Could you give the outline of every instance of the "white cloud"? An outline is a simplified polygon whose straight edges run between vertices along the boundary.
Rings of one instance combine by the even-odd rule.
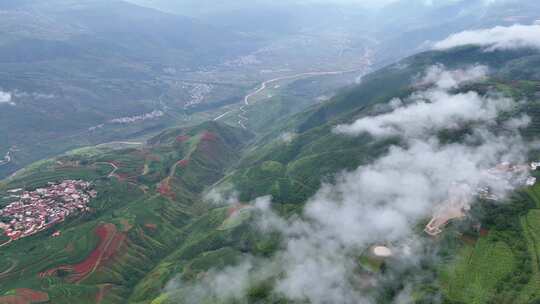
[[[336,132],[352,135],[357,135],[363,133],[368,133],[375,137],[392,136],[418,137],[432,134],[443,129],[459,129],[465,122],[490,123],[497,117],[499,112],[503,110],[509,110],[514,106],[514,102],[507,98],[493,98],[482,96],[475,92],[460,93],[454,95],[444,91],[432,90],[419,93],[411,97],[416,101],[412,104],[398,108],[393,112],[373,117],[362,118],[350,125],[341,125],[336,128]]]
[[[518,182],[509,176],[502,178],[490,178],[490,169],[503,162],[524,163],[527,147],[516,129],[527,124],[529,120],[524,116],[507,122],[508,132],[501,134],[492,133],[488,127],[501,111],[507,110],[513,101],[502,98],[489,99],[472,92],[461,94],[452,94],[442,89],[456,87],[455,81],[448,82],[449,75],[460,75],[458,82],[474,79],[463,75],[483,75],[473,66],[471,74],[460,71],[442,71],[438,73],[426,73],[436,88],[415,95],[431,100],[395,110],[388,114],[362,119],[367,130],[376,134],[385,133],[384,123],[392,123],[391,133],[402,136],[405,142],[404,146],[395,146],[372,163],[338,175],[333,184],[325,184],[305,206],[302,218],[284,219],[272,213],[268,207],[270,203],[266,197],[255,203],[267,215],[257,223],[264,229],[272,228],[280,231],[285,237],[285,249],[277,255],[284,274],[277,284],[276,292],[295,300],[307,300],[313,304],[334,303],[373,303],[368,292],[358,287],[367,284],[365,280],[378,279],[359,276],[355,272],[359,251],[373,244],[386,244],[391,247],[400,264],[414,265],[419,259],[422,243],[416,236],[413,227],[422,219],[429,217],[437,210],[455,193],[456,183],[467,186],[463,189],[476,189],[481,186],[488,186],[499,190],[498,195],[503,195],[521,185],[521,175]],[[433,130],[451,127],[459,127],[473,121],[479,124],[471,135],[462,143],[442,144],[433,134]],[[467,190],[465,194],[458,192],[459,197],[472,203],[473,195]],[[407,302],[407,291],[399,296],[399,302]],[[350,129],[359,129],[356,121]]]
[[[297,134],[290,132],[286,132],[282,134],[281,134],[279,138],[282,142],[288,144],[292,142],[297,136]]]
[[[235,292],[226,297],[239,297],[246,288],[244,282],[261,280],[255,269],[266,278],[273,272],[276,283],[273,292],[286,298],[316,304],[335,303],[346,304],[373,303],[373,291],[383,275],[359,275],[359,256],[369,245],[380,244],[390,247],[394,255],[392,259],[401,267],[418,265],[425,243],[414,233],[414,228],[421,220],[429,217],[453,195],[456,183],[471,189],[486,185],[499,190],[499,195],[503,195],[519,186],[509,177],[489,179],[489,169],[503,162],[524,163],[528,148],[517,131],[529,122],[526,116],[507,120],[504,133],[493,133],[489,127],[493,120],[513,102],[503,98],[487,98],[473,92],[453,94],[442,88],[453,88],[461,82],[477,78],[463,77],[463,71],[440,71],[436,73],[428,71],[423,80],[429,79],[434,88],[414,94],[416,103],[403,107],[396,100],[392,102],[395,108],[391,113],[362,119],[369,122],[359,129],[357,122],[341,128],[351,128],[349,134],[360,134],[359,130],[386,134],[385,126],[392,123],[391,133],[403,137],[403,145],[390,147],[388,152],[371,163],[359,167],[355,170],[338,174],[333,183],[326,183],[306,204],[300,217],[283,218],[272,211],[270,197],[259,198],[253,203],[262,214],[254,222],[264,231],[279,231],[283,237],[282,249],[269,261],[249,265],[249,272],[243,263],[233,271],[217,272],[202,282],[207,293],[221,294],[220,284],[214,283],[223,274],[233,273]],[[442,144],[432,132],[437,129],[462,126],[471,122],[477,123],[476,130],[461,143]],[[397,303],[408,303],[410,290],[406,289],[398,296]],[[463,199],[472,204],[473,195],[464,195]],[[448,81],[449,77],[457,80],[458,84]]]
[[[521,129],[527,127],[532,121],[532,120],[528,115],[524,114],[521,116],[512,118],[504,123],[504,126],[507,128],[516,130],[517,129]]]
[[[489,29],[466,31],[452,35],[446,39],[435,44],[434,48],[441,50],[466,45],[476,45],[486,47],[489,51],[521,48],[525,47],[536,48],[540,48],[540,25],[536,24],[531,25],[515,25],[507,27],[499,26]]]
[[[172,297],[182,297],[182,303],[189,304],[198,304],[205,300],[216,298],[229,300],[234,299],[242,299],[245,295],[250,284],[250,272],[253,268],[253,262],[249,259],[235,266],[231,266],[219,271],[212,270],[204,275],[199,282],[193,283],[186,282],[176,278],[167,284],[165,291],[170,293]]]
[[[13,96],[17,98],[24,98],[41,99],[52,99],[56,97],[55,95],[51,94],[35,92],[30,93],[17,90],[16,89],[13,93]]]
[[[12,101],[12,94],[9,92],[0,91],[0,104],[8,104],[13,105],[14,103]]]
[[[418,85],[422,86],[435,84],[438,88],[446,90],[456,88],[460,85],[465,83],[476,82],[487,77],[489,69],[488,66],[478,65],[465,69],[447,70],[444,66],[439,64],[440,65],[434,65],[428,68],[424,76],[420,81]]]
[[[361,5],[369,7],[383,7],[383,6],[398,2],[411,2],[411,0],[296,0],[297,3],[311,3],[334,4],[354,4]],[[422,4],[426,6],[445,5],[459,2],[463,0],[422,0],[420,1],[413,1],[416,3]],[[499,3],[505,1],[513,1],[511,0],[483,0],[481,4],[488,5]],[[283,0],[286,1],[291,1],[289,0]]]
[[[40,99],[51,99],[55,98],[55,95],[49,94],[39,93],[35,93],[37,92],[31,93],[23,92],[18,90],[10,91],[4,91],[0,90],[0,105],[2,104],[15,105],[14,99],[24,99],[29,98],[37,100]]]
[[[214,205],[231,205],[238,204],[239,200],[237,191],[233,189],[231,184],[224,184],[219,187],[215,187],[211,189],[206,193],[204,195],[204,200]]]
[[[506,191],[516,188],[509,180],[486,180],[486,171],[502,161],[523,162],[525,152],[524,145],[519,136],[497,136],[488,132],[475,135],[484,142],[476,146],[458,144],[444,145],[433,139],[425,140],[413,140],[405,147],[394,147],[386,154],[373,163],[338,176],[335,183],[324,185],[305,207],[302,219],[285,220],[267,210],[266,220],[259,223],[265,227],[272,227],[282,232],[285,237],[285,249],[277,255],[284,274],[277,284],[275,291],[293,300],[308,300],[312,304],[335,303],[372,303],[369,292],[358,287],[370,284],[369,280],[376,281],[377,277],[360,277],[357,272],[359,252],[373,244],[385,244],[391,246],[397,260],[403,265],[415,265],[421,257],[420,250],[423,244],[415,235],[413,228],[420,220],[428,217],[444,203],[456,181],[475,187],[486,184]]]
[[[399,1],[397,0],[300,0],[296,2],[303,3],[312,3],[333,4],[353,4],[362,5],[370,7],[380,7]]]
[[[516,105],[513,100],[502,97],[490,97],[482,96],[473,91],[456,94],[451,93],[447,90],[456,88],[462,84],[472,82],[483,79],[487,74],[487,68],[483,66],[475,66],[467,69],[447,70],[438,65],[429,68],[417,85],[421,86],[432,85],[433,87],[426,90],[417,92],[408,98],[403,106],[396,100],[391,101],[393,111],[385,114],[362,118],[349,125],[340,125],[336,127],[336,132],[352,135],[358,135],[364,133],[368,133],[375,137],[394,136],[400,136],[413,138],[430,136],[443,129],[458,129],[466,122],[484,123],[488,124],[493,122],[500,112],[512,109]]]

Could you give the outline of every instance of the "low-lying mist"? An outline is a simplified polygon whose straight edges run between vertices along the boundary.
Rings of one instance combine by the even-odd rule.
[[[482,81],[488,77],[488,68],[484,66],[472,66],[466,69],[450,70],[438,65],[431,67],[416,80],[417,91],[403,100],[392,99],[389,112],[374,116],[361,117],[350,124],[335,126],[336,136],[356,136],[367,133],[375,140],[391,137],[400,138],[400,145],[392,146],[387,153],[370,164],[361,166],[355,170],[338,174],[333,183],[327,183],[306,203],[302,216],[284,219],[271,209],[271,198],[263,197],[252,202],[259,214],[254,224],[261,233],[279,232],[283,239],[282,248],[270,259],[250,257],[239,265],[208,273],[202,282],[193,284],[175,280],[166,289],[174,295],[174,290],[182,290],[183,302],[199,304],[202,298],[231,299],[243,299],[251,284],[272,278],[274,294],[279,297],[318,304],[327,303],[371,303],[379,282],[393,279],[393,272],[391,268],[384,274],[366,275],[359,271],[359,257],[374,245],[383,245],[390,248],[395,265],[415,267],[423,257],[424,246],[430,240],[416,229],[423,220],[427,219],[447,201],[458,183],[472,189],[486,186],[497,190],[501,197],[523,185],[513,180],[514,176],[491,179],[486,172],[502,163],[524,164],[529,147],[520,136],[519,130],[529,123],[527,115],[500,119],[501,113],[510,113],[520,102],[495,94],[481,95],[473,91],[460,92],[462,85]],[[443,130],[458,130],[470,128],[463,141],[442,142],[438,135]],[[474,203],[475,197],[472,193],[463,197],[470,204]],[[406,292],[399,297],[406,298]]]

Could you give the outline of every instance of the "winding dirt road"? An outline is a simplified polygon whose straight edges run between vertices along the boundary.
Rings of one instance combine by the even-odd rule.
[[[2,279],[8,276],[12,270],[13,270],[17,267],[18,263],[19,262],[11,258],[7,258],[8,261],[10,261],[11,265],[4,271],[0,273],[0,279]]]
[[[215,118],[214,117],[214,121],[217,121],[224,117],[233,112],[233,110],[230,110],[220,115]]]
[[[359,68],[361,69],[356,69],[341,71],[314,72],[308,72],[292,75],[279,77],[265,81],[261,85],[257,90],[249,94],[244,97],[244,105],[248,106],[250,105],[249,100],[254,96],[262,92],[267,88],[269,84],[280,81],[294,79],[299,78],[303,78],[319,76],[333,75],[337,75],[355,72],[361,71],[366,68]]]
[[[98,147],[105,147],[113,145],[130,145],[139,146],[145,144],[142,142],[137,142],[119,141],[114,141],[112,142],[103,143],[95,146]]]
[[[246,95],[243,100],[243,105],[239,108],[239,112],[238,116],[239,120],[238,123],[243,129],[247,129],[246,122],[249,120],[246,116],[247,112],[246,108],[251,105],[250,100],[254,97],[268,88],[270,84],[281,81],[294,79],[301,78],[306,78],[318,76],[337,75],[356,72],[365,71],[367,67],[362,67],[362,68],[340,71],[313,72],[307,72],[293,75],[277,77],[263,82],[261,84],[256,90]],[[220,120],[222,118],[233,112],[233,110],[230,110],[214,118],[214,121]]]
[[[111,162],[98,162],[94,163],[97,165],[98,164],[107,165],[111,166],[113,170],[106,176],[109,178],[111,178],[116,177],[115,173],[119,168],[118,166]]]
[[[6,246],[12,242],[12,239],[9,239],[9,240],[1,244],[0,243],[0,247],[2,247]]]

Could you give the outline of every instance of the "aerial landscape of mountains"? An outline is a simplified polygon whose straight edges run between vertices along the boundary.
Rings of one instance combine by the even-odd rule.
[[[0,303],[141,303],[152,304],[179,303],[540,303],[540,294],[540,134],[540,3],[523,0],[360,1],[308,0],[287,1],[53,0],[7,0],[0,2],[0,278]]]

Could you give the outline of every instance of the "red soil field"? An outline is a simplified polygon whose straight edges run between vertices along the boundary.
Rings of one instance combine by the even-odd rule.
[[[160,183],[158,186],[157,190],[162,196],[167,197],[173,199],[175,198],[175,194],[172,191],[170,184],[170,178],[167,178],[161,182]]]
[[[248,207],[248,205],[240,204],[236,204],[228,208],[227,213],[228,217],[232,216],[234,214],[240,210],[244,208]]]
[[[29,289],[15,289],[15,295],[12,295],[0,297],[0,303],[5,304],[33,304],[44,303],[49,301],[49,297],[47,293],[42,292]]]
[[[216,134],[215,134],[211,132],[206,131],[202,136],[202,140],[205,141],[215,141],[217,138]]]
[[[479,231],[480,236],[484,237],[488,235],[489,234],[489,230],[488,230],[484,228],[480,229],[480,233]]]
[[[146,156],[146,159],[150,161],[157,161],[157,162],[161,161],[161,160],[160,156],[152,154],[150,154]]]
[[[148,223],[144,225],[144,227],[152,230],[156,230],[157,229],[157,225],[152,223]]]
[[[178,165],[183,168],[187,167],[189,165],[190,161],[189,159],[183,159],[179,161],[178,160]]]
[[[190,138],[190,136],[186,135],[181,135],[176,137],[176,141],[179,143],[182,143],[188,141]]]
[[[98,268],[102,264],[108,261],[115,254],[122,244],[125,239],[125,235],[118,232],[114,224],[104,224],[97,227],[95,232],[101,240],[97,248],[82,262],[73,266],[73,268],[77,275],[72,277],[73,281],[78,282],[82,280]]]
[[[96,304],[100,304],[103,300],[106,295],[110,290],[112,287],[112,285],[110,284],[106,284],[99,286],[99,289],[96,295]]]
[[[83,262],[73,265],[61,266],[47,271],[40,274],[40,277],[43,277],[55,275],[60,270],[65,270],[73,273],[68,276],[68,281],[75,283],[82,281],[96,270],[102,265],[108,261],[118,252],[126,237],[124,233],[119,233],[115,225],[109,223],[98,226],[95,231],[100,240],[97,246]]]

